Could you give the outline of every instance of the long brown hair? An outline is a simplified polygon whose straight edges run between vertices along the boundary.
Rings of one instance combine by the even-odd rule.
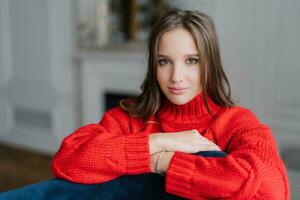
[[[201,76],[201,86],[204,99],[204,103],[207,110],[211,115],[212,113],[208,105],[207,96],[211,98],[214,103],[224,107],[230,107],[235,105],[235,101],[231,96],[231,92],[230,85],[222,66],[218,41],[217,35],[213,21],[210,16],[200,12],[194,11],[175,9],[171,9],[164,14],[157,22],[154,26],[150,34],[148,42],[148,67],[146,76],[141,86],[142,93],[133,101],[131,102],[124,100],[120,100],[120,107],[134,116],[143,118],[144,120],[148,119],[151,114],[155,114],[161,106],[164,94],[162,92],[156,79],[157,67],[157,61],[158,45],[163,34],[176,28],[183,28],[190,32],[199,51],[200,68]]]

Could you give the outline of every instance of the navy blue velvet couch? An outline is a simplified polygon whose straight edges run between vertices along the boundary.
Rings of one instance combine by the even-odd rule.
[[[37,183],[5,192],[0,193],[0,200],[65,200],[69,199],[74,200],[127,200],[155,200],[161,199],[166,200],[170,200],[185,199],[180,197],[166,193],[164,189],[165,177],[154,173],[145,174],[130,176],[123,176],[111,181],[105,183],[89,185],[73,183],[60,179],[53,179],[47,180]],[[225,157],[226,153],[219,151],[205,151],[203,152],[196,153],[196,155],[207,157]]]

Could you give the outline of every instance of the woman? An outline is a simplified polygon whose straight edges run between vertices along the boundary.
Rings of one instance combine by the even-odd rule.
[[[148,71],[141,88],[143,92],[135,99],[128,99],[121,101],[120,106],[107,111],[98,124],[90,124],[80,128],[65,138],[59,150],[54,157],[52,164],[52,171],[55,176],[72,182],[87,184],[104,183],[114,180],[124,175],[138,175],[152,173],[166,174],[165,179],[165,188],[166,192],[180,197],[192,199],[289,199],[289,190],[287,174],[282,161],[279,156],[276,144],[270,129],[259,121],[252,112],[247,109],[237,106],[231,96],[229,83],[222,67],[217,37],[213,23],[209,16],[195,11],[183,11],[174,9],[167,12],[154,27],[150,35],[148,50]],[[201,151],[222,151],[228,154],[224,157],[206,157],[193,154]]]

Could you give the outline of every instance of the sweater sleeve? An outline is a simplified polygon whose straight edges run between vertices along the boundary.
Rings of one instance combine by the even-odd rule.
[[[224,133],[231,136],[226,147],[227,156],[223,158],[212,158],[193,155],[180,152],[176,152],[167,171],[166,180],[166,192],[179,196],[192,199],[213,199],[217,198],[232,199],[252,199],[254,195],[261,191],[265,195],[272,194],[275,198],[268,197],[263,199],[288,199],[288,189],[285,170],[277,152],[277,146],[269,128],[260,124],[255,124],[251,125],[240,125],[234,129],[232,133]]]
[[[51,164],[51,170],[55,177],[61,178],[73,182],[88,184],[99,183],[105,182],[116,178],[122,175],[131,174],[140,174],[150,172],[149,134],[145,132],[130,133],[126,133],[120,123],[126,123],[129,127],[129,120],[122,116],[117,120],[108,112],[106,112],[99,124],[89,124],[78,129],[64,139],[60,147],[59,151],[55,154]]]

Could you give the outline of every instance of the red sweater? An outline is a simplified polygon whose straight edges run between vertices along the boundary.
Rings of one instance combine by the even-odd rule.
[[[251,111],[241,107],[224,108],[214,104],[209,98],[209,105],[218,117],[214,118],[206,111],[201,93],[192,100],[184,105],[176,105],[167,100],[157,114],[150,117],[149,121],[145,123],[141,119],[129,116],[125,111],[118,107],[111,109],[105,113],[100,123],[83,126],[64,139],[59,150],[54,157],[52,163],[52,172],[56,177],[79,183],[89,184],[105,182],[124,175],[130,175],[150,173],[149,134],[160,132],[172,132],[196,129],[205,137],[217,144],[228,155],[223,158],[205,157],[179,152],[175,153],[167,170],[165,190],[169,193],[179,196],[192,199],[216,199],[220,198],[229,199],[272,199],[285,200],[289,199],[289,189],[287,173],[282,161],[279,156],[276,143],[270,129],[259,121]]]

